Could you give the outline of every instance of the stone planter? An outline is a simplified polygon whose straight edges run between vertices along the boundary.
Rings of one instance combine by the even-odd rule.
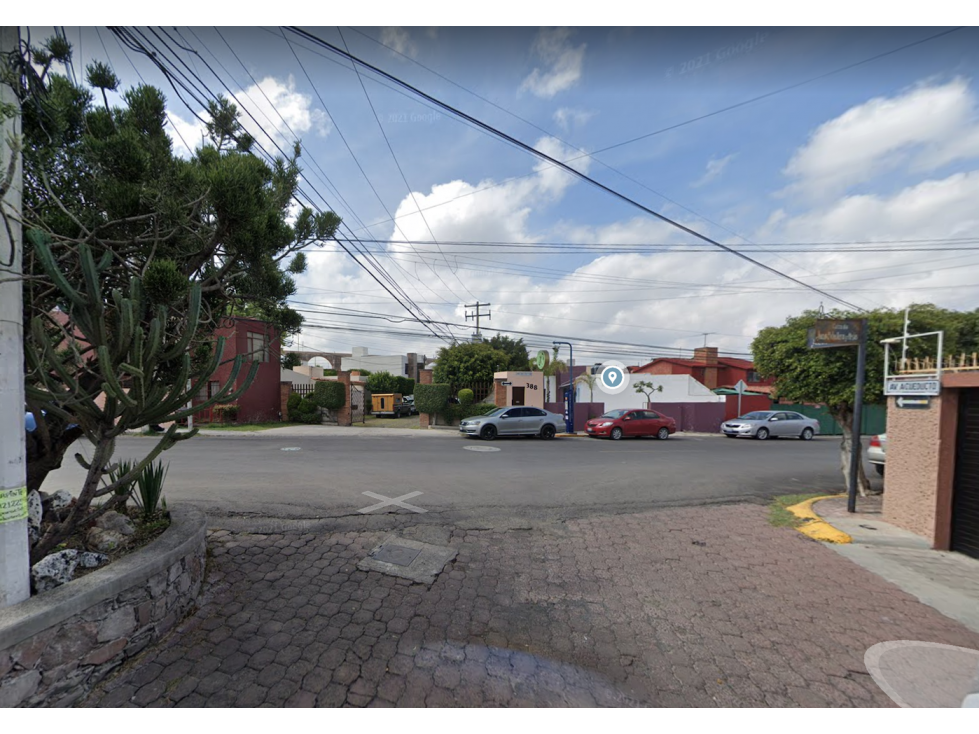
[[[206,515],[192,506],[179,506],[171,509],[171,526],[154,542],[92,573],[16,605],[0,610],[0,708],[23,706],[69,706],[89,692],[109,672],[166,634],[192,608],[200,592],[205,568],[206,536]]]

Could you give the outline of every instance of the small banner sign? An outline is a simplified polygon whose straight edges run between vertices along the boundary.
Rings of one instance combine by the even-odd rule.
[[[808,347],[813,348],[827,348],[851,346],[859,345],[862,327],[862,319],[820,319],[815,322],[815,327],[808,332]]]
[[[11,489],[0,489],[0,524],[22,520],[28,517],[28,508],[26,487],[20,487]]]

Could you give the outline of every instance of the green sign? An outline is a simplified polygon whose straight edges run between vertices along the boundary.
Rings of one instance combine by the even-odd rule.
[[[536,365],[539,370],[543,370],[548,365],[549,361],[549,354],[547,350],[540,350],[536,356]]]

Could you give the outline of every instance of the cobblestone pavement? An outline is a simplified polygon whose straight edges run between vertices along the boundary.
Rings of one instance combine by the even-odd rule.
[[[456,547],[458,555],[431,587],[356,568],[357,562],[390,533],[390,529],[344,529],[336,522],[273,534],[215,531],[205,597],[198,611],[162,642],[103,683],[82,705],[89,706],[789,706],[892,706],[866,673],[862,655],[874,643],[902,639],[932,641],[979,649],[979,636],[817,543],[789,529],[769,526],[765,509],[756,505],[722,505],[548,522],[531,529],[479,530],[416,524],[436,519],[403,514],[386,516],[397,534]]]

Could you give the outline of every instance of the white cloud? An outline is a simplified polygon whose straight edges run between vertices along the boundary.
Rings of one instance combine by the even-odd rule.
[[[731,154],[719,159],[713,157],[708,161],[704,175],[699,179],[690,185],[693,187],[700,187],[712,181],[721,175],[731,161],[735,158],[737,154]]]
[[[535,67],[522,83],[521,90],[528,90],[540,98],[552,98],[557,94],[570,88],[576,84],[582,75],[586,45],[575,46],[570,42],[574,30],[567,28],[541,29],[536,37],[531,50],[543,63],[543,67]]]
[[[274,153],[276,144],[287,150],[296,137],[302,138],[306,134],[312,132],[320,136],[328,134],[331,128],[331,121],[323,110],[315,108],[311,96],[297,91],[294,79],[291,75],[284,81],[268,76],[245,89],[234,94],[237,102],[229,96],[240,110],[239,120],[244,128],[263,148]],[[205,130],[204,124],[195,119],[189,122],[170,112],[169,117],[173,130],[168,130],[178,155],[189,157],[192,153],[188,146],[195,150],[199,147]],[[207,119],[206,112],[200,111],[197,116]]]
[[[573,128],[582,126],[588,122],[595,114],[594,112],[571,108],[563,107],[554,112],[553,119],[563,130],[567,131]]]
[[[956,160],[979,156],[979,117],[974,96],[965,80],[957,79],[942,85],[921,85],[893,98],[878,97],[854,107],[819,127],[789,161],[784,173],[796,180],[790,189],[812,197],[831,197],[902,166],[918,172],[927,171]]]
[[[381,32],[381,42],[399,53],[412,58],[416,57],[418,50],[410,34],[405,28],[399,27],[384,27]],[[431,29],[428,34],[434,38],[435,30]]]

